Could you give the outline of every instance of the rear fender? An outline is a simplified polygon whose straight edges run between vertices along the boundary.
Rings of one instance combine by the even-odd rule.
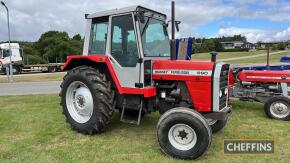
[[[62,69],[62,71],[67,71],[79,66],[85,65],[89,66],[94,67],[107,76],[110,81],[112,81],[113,87],[117,89],[120,95],[121,94],[137,94],[142,95],[145,97],[151,97],[156,95],[156,88],[152,86],[151,87],[139,88],[129,88],[121,87],[120,83],[111,63],[109,57],[104,55],[95,55],[93,56],[70,56],[68,57],[66,62]]]

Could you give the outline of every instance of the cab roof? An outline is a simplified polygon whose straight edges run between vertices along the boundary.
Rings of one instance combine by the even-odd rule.
[[[163,19],[166,19],[166,15],[162,13],[155,11],[139,5],[135,5],[137,6],[133,6],[122,8],[110,10],[98,12],[91,14],[90,14],[86,17],[89,19],[93,18],[102,17],[108,16],[121,14],[126,13],[135,12],[139,10],[143,10],[152,12],[157,14],[163,17],[165,18]]]
[[[1,43],[0,45],[0,49],[9,49],[9,43]],[[20,47],[18,43],[11,43],[11,48],[14,49],[19,49]]]

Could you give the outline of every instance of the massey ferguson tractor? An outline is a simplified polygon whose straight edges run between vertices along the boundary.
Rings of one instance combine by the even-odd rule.
[[[290,102],[289,95],[290,71],[276,71],[270,70],[272,71],[266,70],[262,71],[256,70],[237,70],[234,74],[235,83],[231,90],[231,96],[239,99],[245,101],[255,101],[259,102],[264,103],[264,111],[268,117],[280,120],[290,120]]]
[[[139,125],[144,115],[158,110],[161,116],[157,125],[157,136],[161,149],[167,154],[176,158],[185,159],[196,159],[203,155],[210,146],[212,138],[212,132],[219,132],[225,125],[232,108],[228,104],[228,80],[229,64],[210,62],[199,62],[180,60],[175,60],[174,46],[168,38],[166,15],[140,6],[134,6],[86,15],[87,24],[83,52],[82,56],[69,56],[62,70],[68,71],[62,82],[60,96],[64,114],[72,129],[84,134],[98,134],[109,128],[114,110],[120,110],[120,121]],[[175,29],[176,22],[172,18],[173,34]],[[136,117],[128,116],[129,112]]]

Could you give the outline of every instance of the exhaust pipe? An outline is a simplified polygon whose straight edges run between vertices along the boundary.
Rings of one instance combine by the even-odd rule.
[[[171,26],[172,34],[171,32],[172,36],[172,40],[175,40],[175,3],[173,0],[171,3],[171,15],[172,19],[171,22]]]
[[[213,52],[209,53],[211,54],[211,62],[216,62],[216,60],[217,52]]]
[[[171,52],[170,59],[172,60],[176,60],[176,48],[175,33],[175,3],[173,0],[171,3],[171,31],[172,29],[171,34]]]

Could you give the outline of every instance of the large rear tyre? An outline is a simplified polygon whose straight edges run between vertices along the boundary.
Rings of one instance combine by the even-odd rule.
[[[63,113],[71,127],[78,132],[85,134],[94,134],[103,132],[106,128],[110,125],[113,113],[113,105],[114,95],[111,89],[111,83],[106,80],[106,76],[102,74],[97,70],[93,68],[85,66],[81,66],[73,69],[67,73],[61,85],[61,90],[60,94],[61,98],[61,104],[63,108]]]
[[[269,99],[269,100],[265,102],[264,106],[264,110],[267,116],[274,119],[281,120],[289,121],[290,119],[290,100],[288,98],[281,96],[276,96],[278,97],[273,97]]]
[[[225,126],[227,123],[228,118],[224,119],[226,120],[219,120],[207,119],[207,121],[209,125],[211,128],[212,133],[217,133],[221,131]]]
[[[170,110],[166,112],[161,116],[157,125],[157,135],[159,144],[163,152],[173,157],[181,159],[196,159],[202,156],[207,151],[210,146],[212,137],[211,130],[208,124],[202,115],[191,109],[181,107],[175,108]]]

